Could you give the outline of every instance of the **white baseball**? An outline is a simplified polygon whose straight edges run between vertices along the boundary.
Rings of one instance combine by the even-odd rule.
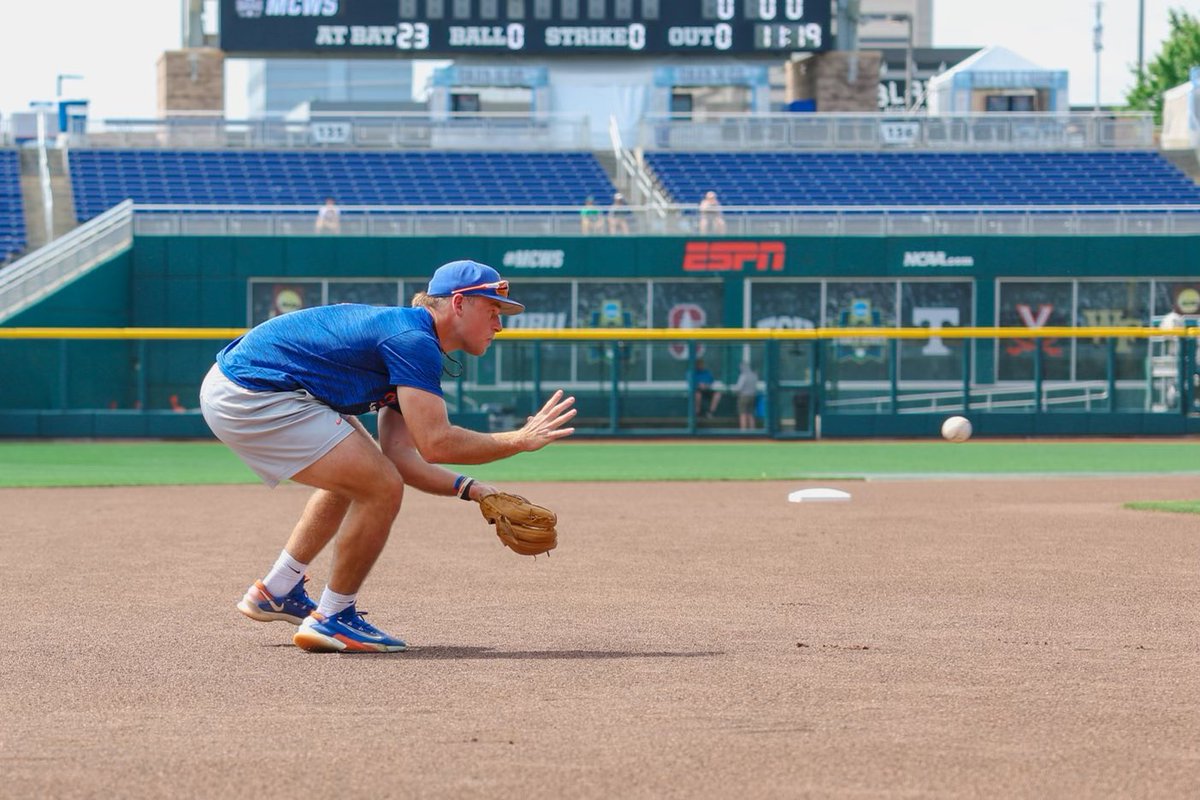
[[[968,419],[962,416],[952,416],[944,420],[941,429],[942,436],[947,440],[953,442],[963,442],[967,440],[971,437],[973,430],[971,423]]]

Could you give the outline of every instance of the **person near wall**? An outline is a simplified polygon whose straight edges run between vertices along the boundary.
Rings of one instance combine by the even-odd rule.
[[[756,428],[755,410],[758,394],[758,376],[749,361],[742,361],[740,367],[739,377],[731,389],[736,397],[737,408],[739,417],[739,429],[744,430],[752,430]]]
[[[721,205],[716,192],[710,190],[704,195],[699,204],[698,210],[699,214],[699,233],[704,234],[720,235],[725,233],[726,227]]]
[[[605,228],[605,221],[600,208],[596,205],[593,196],[588,196],[585,200],[584,204],[580,211],[581,232],[585,235],[589,235],[603,233]]]
[[[694,366],[689,375],[689,383],[693,388],[695,413],[697,417],[702,415],[709,418],[713,417],[723,393],[715,387],[715,379],[712,372],[705,365],[704,360],[699,358],[694,361]]]
[[[608,225],[609,233],[613,235],[630,235],[630,220],[632,213],[622,193],[615,193],[612,200],[612,204],[608,212]]]
[[[323,206],[319,209],[314,226],[315,232],[319,234],[336,234],[340,233],[340,211],[333,197],[327,197]]]

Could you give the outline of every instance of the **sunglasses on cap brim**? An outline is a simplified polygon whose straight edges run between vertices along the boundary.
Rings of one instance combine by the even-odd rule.
[[[502,297],[508,297],[509,291],[509,283],[506,279],[463,288],[452,293],[458,295],[463,295],[484,290],[491,290]]]

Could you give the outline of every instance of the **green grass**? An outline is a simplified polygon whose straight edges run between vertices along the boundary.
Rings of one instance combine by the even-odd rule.
[[[1124,507],[1134,510],[1151,511],[1160,511],[1193,514],[1200,514],[1200,500],[1193,500],[1189,501],[1139,501],[1126,503]]]
[[[582,481],[850,479],[894,475],[1146,474],[1200,474],[1200,450],[1192,439],[1155,440],[1071,441],[975,441],[957,445],[939,441],[745,442],[688,442],[568,441],[490,464],[464,467],[460,470],[483,480],[497,482]],[[0,487],[256,483],[258,479],[226,447],[216,442],[170,442],[156,441],[100,442],[57,441],[53,442],[0,442]]]

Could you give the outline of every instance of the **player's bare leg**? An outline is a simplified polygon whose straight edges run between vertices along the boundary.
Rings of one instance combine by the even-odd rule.
[[[347,507],[341,522],[334,558],[333,573],[329,581],[330,588],[341,594],[353,594],[357,592],[386,543],[391,527],[400,508],[404,484],[400,474],[366,433],[357,432],[346,438],[317,462],[293,476],[294,481],[325,490],[340,497]],[[329,534],[328,524],[339,504],[316,496],[316,526],[292,532],[305,546],[312,546]]]
[[[406,643],[368,623],[356,605],[357,593],[385,545],[401,503],[404,483],[395,467],[383,454],[374,440],[360,427],[317,462],[294,476],[293,480],[323,489],[348,501],[335,546],[332,574],[316,610],[303,620],[293,637],[293,642],[302,649],[314,652],[396,652],[406,649]],[[337,504],[330,504],[325,510],[336,509]]]
[[[300,519],[294,528],[285,548],[290,555],[298,561],[306,564],[310,564],[336,534],[344,519],[350,506],[350,499],[323,489],[318,489],[311,496]]]

